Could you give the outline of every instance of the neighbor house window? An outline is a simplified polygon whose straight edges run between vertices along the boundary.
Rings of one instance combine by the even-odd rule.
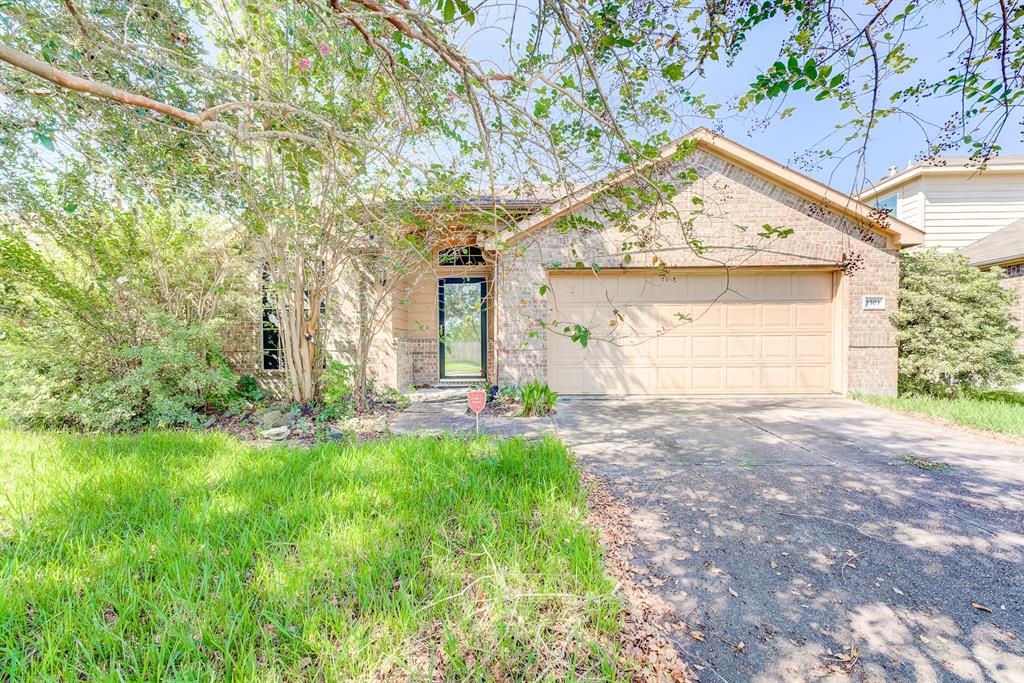
[[[485,261],[481,249],[475,246],[462,246],[442,249],[438,252],[438,264],[442,266],[468,266],[485,265]]]
[[[275,301],[271,290],[273,285],[269,270],[265,267],[262,272],[262,369],[267,370],[276,370],[282,368],[282,356],[280,338],[279,320]]]
[[[885,197],[880,198],[876,200],[875,205],[876,209],[886,210],[890,216],[897,217],[897,194],[892,194]]]

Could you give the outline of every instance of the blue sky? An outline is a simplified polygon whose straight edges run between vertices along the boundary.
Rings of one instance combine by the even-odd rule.
[[[730,138],[780,162],[785,163],[844,192],[853,192],[862,188],[865,179],[876,180],[884,176],[891,165],[902,168],[919,157],[927,145],[925,134],[910,117],[896,117],[882,121],[874,130],[861,168],[857,164],[860,157],[819,162],[810,168],[799,160],[809,148],[835,132],[835,124],[849,120],[849,112],[841,112],[834,101],[814,102],[813,95],[791,92],[783,107],[796,106],[792,116],[784,120],[774,119],[768,127],[758,126],[758,119],[768,112],[767,107],[740,115],[728,106],[730,101],[741,94],[763,68],[774,62],[787,32],[781,17],[753,32],[739,58],[732,67],[715,65],[694,89],[723,104],[722,130]],[[936,80],[943,77],[952,63],[947,54],[954,46],[948,30],[957,24],[959,15],[955,4],[937,3],[928,6],[927,24],[904,32],[908,54],[919,59],[916,66],[898,81],[887,85],[887,93],[922,79]],[[499,70],[507,53],[501,45],[505,35],[507,11],[493,9],[478,14],[477,26],[465,34],[466,48],[473,57],[493,60]],[[940,126],[959,106],[958,98],[924,99],[914,110],[915,115]],[[1019,111],[998,137],[1004,154],[1024,154],[1024,118]],[[700,123],[683,118],[679,125],[685,129]],[[527,24],[524,15],[517,23],[520,30]],[[855,12],[857,5],[843,8]],[[838,140],[828,146],[834,148]]]

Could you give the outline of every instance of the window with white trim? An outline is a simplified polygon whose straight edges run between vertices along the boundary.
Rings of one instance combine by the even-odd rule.
[[[890,195],[876,199],[875,204],[875,208],[887,211],[889,216],[897,217],[898,199],[898,194],[895,193]]]

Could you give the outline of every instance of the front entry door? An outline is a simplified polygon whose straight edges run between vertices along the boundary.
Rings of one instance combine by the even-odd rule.
[[[486,280],[482,278],[445,278],[439,280],[439,338],[440,378],[445,379],[479,379],[486,377],[486,338],[487,322],[486,299]]]

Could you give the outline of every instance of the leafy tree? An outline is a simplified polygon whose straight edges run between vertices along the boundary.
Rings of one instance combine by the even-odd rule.
[[[237,383],[221,350],[219,327],[223,317],[234,317],[245,289],[230,231],[220,221],[183,206],[119,208],[98,200],[73,174],[58,179],[35,195],[23,193],[16,197],[17,214],[0,218],[0,282],[4,288],[0,306],[0,413],[31,424],[71,426],[88,430],[197,423],[199,410],[223,406]],[[57,196],[76,201],[55,202]]]
[[[1002,274],[998,268],[985,271],[972,267],[966,257],[956,252],[941,254],[934,249],[901,254],[901,284],[898,309],[890,315],[898,329],[897,336],[899,347],[899,379],[901,392],[949,395],[971,387],[1000,387],[1015,384],[1024,374],[1024,359],[1015,352],[1015,343],[1021,333],[1013,322],[1011,311],[1016,295],[1014,291],[999,285]]]
[[[1024,82],[1023,5],[1007,0],[955,1],[960,18],[948,31],[950,71],[931,79],[906,79],[920,66],[909,45],[915,31],[945,21],[941,3],[869,3],[859,8],[818,1],[670,3],[546,2],[506,9],[502,5],[400,0],[195,0],[26,0],[0,4],[0,143],[6,152],[0,187],[5,194],[26,191],[69,160],[86,165],[112,201],[196,201],[246,227],[276,289],[291,396],[302,402],[316,395],[323,333],[319,304],[346,277],[357,277],[372,301],[358,319],[357,365],[361,365],[411,263],[428,251],[430,235],[414,222],[461,193],[529,192],[525,177],[560,195],[627,167],[635,182],[609,187],[601,223],[614,225],[629,237],[622,246],[630,255],[675,248],[706,252],[690,231],[694,220],[715,209],[699,203],[681,210],[672,200],[693,182],[684,149],[674,161],[684,167],[672,183],[660,176],[660,148],[685,129],[732,114],[702,92],[706,75],[718,65],[731,66],[757,31],[778,35],[778,54],[765,53],[735,109],[756,112],[765,124],[805,104],[832,101],[850,115],[835,144],[816,150],[819,161],[864,153],[873,130],[886,117],[905,115],[920,123],[926,155],[962,144],[972,145],[979,166],[999,151],[1002,131],[1020,109]],[[913,104],[925,97],[950,101],[948,121],[920,122]],[[507,54],[484,52],[466,34],[486,21]],[[680,229],[652,234],[633,219],[640,209]],[[498,236],[508,219],[492,206],[477,231]],[[556,328],[584,344],[590,331]],[[380,278],[381,263],[396,270]]]

